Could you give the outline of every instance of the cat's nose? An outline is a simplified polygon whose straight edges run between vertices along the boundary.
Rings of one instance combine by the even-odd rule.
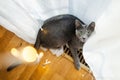
[[[82,39],[85,40],[85,38]]]

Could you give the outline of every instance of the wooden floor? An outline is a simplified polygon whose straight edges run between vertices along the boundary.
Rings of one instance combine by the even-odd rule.
[[[57,57],[54,55],[48,50],[44,52],[44,55],[40,62],[37,64],[33,63],[27,64],[22,64],[18,66],[12,70],[8,72],[6,70],[10,65],[17,62],[17,61],[10,53],[11,48],[18,48],[26,46],[31,45],[18,37],[13,33],[7,30],[0,26],[0,80],[94,80],[92,73],[90,72],[88,68],[83,65],[82,65],[80,70],[79,71],[75,69],[73,63],[72,58],[65,54],[61,55],[63,56]],[[52,62],[51,63],[46,65],[42,65],[45,63],[46,59],[47,59]]]

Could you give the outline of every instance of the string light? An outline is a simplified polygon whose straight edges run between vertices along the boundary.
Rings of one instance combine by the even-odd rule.
[[[43,56],[45,54],[42,52],[40,52],[36,61],[38,64],[40,60]]]
[[[36,60],[38,56],[37,52],[32,46],[28,46],[24,48],[22,54],[23,57],[25,61],[29,62],[33,62],[36,61]]]
[[[15,48],[13,48],[11,49],[11,53],[13,56],[18,58],[22,60],[22,61],[29,62],[34,62],[37,61],[38,63],[43,56],[43,52],[41,52],[38,56],[38,54],[35,48],[31,46],[27,46],[25,47],[20,51],[19,51]]]
[[[11,54],[16,57],[19,57],[20,53],[19,52],[16,48],[12,48],[11,50]]]

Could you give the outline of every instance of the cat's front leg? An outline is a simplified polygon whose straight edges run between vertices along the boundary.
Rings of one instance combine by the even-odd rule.
[[[74,62],[74,64],[77,70],[81,69],[80,68],[80,60],[77,53],[77,49],[70,49]]]
[[[74,64],[76,69],[79,70],[80,68],[80,60],[78,56],[77,51],[78,49],[73,47],[70,43],[69,46],[69,48],[71,52],[73,60],[74,60]]]

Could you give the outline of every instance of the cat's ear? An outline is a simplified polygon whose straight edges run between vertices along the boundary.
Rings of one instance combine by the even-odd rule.
[[[88,29],[91,29],[89,30],[94,31],[95,27],[95,22],[91,22],[88,27]]]
[[[77,18],[75,21],[75,25],[76,29],[82,28],[82,26],[79,20]]]

